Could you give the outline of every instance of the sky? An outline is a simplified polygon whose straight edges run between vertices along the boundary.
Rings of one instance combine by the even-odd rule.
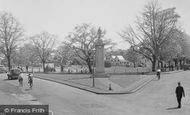
[[[130,25],[134,26],[136,18],[142,11],[144,7],[150,0],[0,0],[0,11],[6,11],[12,13],[20,22],[23,26],[25,30],[26,35],[29,36],[39,33],[43,31],[47,31],[52,34],[56,34],[58,37],[57,41],[59,42],[63,41],[66,35],[73,30],[74,27],[83,23],[90,23],[95,26],[105,29],[107,33],[105,37],[111,39],[118,44],[117,45],[116,48],[121,49],[125,49],[129,48],[129,44],[123,41],[123,39],[117,34],[122,30]],[[164,10],[165,8],[176,7],[176,11],[181,17],[179,23],[186,32],[190,35],[190,12],[189,14],[190,9],[189,4],[190,4],[190,0],[158,0],[158,1]]]

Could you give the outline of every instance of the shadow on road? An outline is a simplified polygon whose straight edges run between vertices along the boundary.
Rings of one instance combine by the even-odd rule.
[[[178,107],[170,107],[172,108],[168,108],[165,110],[169,110],[180,109]]]

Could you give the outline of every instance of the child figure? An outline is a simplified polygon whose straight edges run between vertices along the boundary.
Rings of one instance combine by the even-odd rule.
[[[28,77],[28,83],[31,89],[32,89],[33,83],[33,78],[31,74],[29,72]]]

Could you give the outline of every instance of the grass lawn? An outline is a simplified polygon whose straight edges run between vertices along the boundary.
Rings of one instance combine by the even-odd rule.
[[[39,76],[46,78],[51,78],[61,80],[66,80],[79,79],[88,78],[91,76],[88,74],[54,74],[50,73],[46,74],[42,73],[35,73],[34,76],[36,75]]]
[[[143,78],[145,76],[139,75],[114,75],[110,77],[110,80],[115,83],[119,85],[124,88],[125,88],[130,85],[139,80]]]
[[[93,81],[93,79],[89,77],[91,76],[88,74],[47,74],[39,73],[37,74],[36,72],[36,75],[46,78],[49,78],[59,80],[61,81],[62,80],[75,83],[77,84],[84,85],[90,87],[92,87]],[[124,88],[143,78],[143,76],[141,75],[110,75],[112,76],[108,79],[112,82],[119,85],[120,86]],[[109,90],[108,85],[103,84],[101,80],[100,82],[101,79],[95,79],[95,88],[98,88],[104,90]]]
[[[76,80],[72,79],[74,80],[69,80],[69,81],[82,85],[89,86],[87,87],[92,87],[93,81],[93,79],[91,78],[88,78],[84,79],[74,79]],[[108,90],[109,89],[108,86],[105,85],[100,82],[99,79],[95,79],[95,88],[97,88],[103,90]]]

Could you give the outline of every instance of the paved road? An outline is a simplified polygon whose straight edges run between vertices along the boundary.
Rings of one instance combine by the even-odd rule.
[[[162,77],[160,81],[154,81],[147,85],[141,90],[131,95],[112,96],[112,98],[118,98],[118,100],[122,100],[129,105],[133,106],[136,112],[133,114],[148,115],[189,115],[190,113],[190,84],[190,71],[187,71],[178,73],[171,74],[167,74]],[[175,109],[173,108],[177,107],[177,102],[175,96],[175,90],[178,81],[180,81],[184,87],[186,94],[186,99],[185,97],[182,101],[183,105],[182,109]]]
[[[134,94],[118,95],[98,95],[81,90],[60,84],[48,81],[38,79],[34,79],[34,86],[33,90],[26,91],[35,97],[41,102],[45,104],[50,104],[50,109],[54,111],[55,115],[190,115],[190,79],[189,74],[190,76],[190,71],[186,71],[178,73],[171,74],[167,74],[162,77],[160,81],[154,81],[147,85],[142,89]],[[177,106],[177,103],[175,97],[174,91],[178,81],[181,81],[185,89],[186,93],[186,97],[183,101],[183,105],[182,109],[171,109]],[[4,81],[17,86],[17,81],[10,80],[12,81]],[[25,83],[26,90],[28,87]]]

